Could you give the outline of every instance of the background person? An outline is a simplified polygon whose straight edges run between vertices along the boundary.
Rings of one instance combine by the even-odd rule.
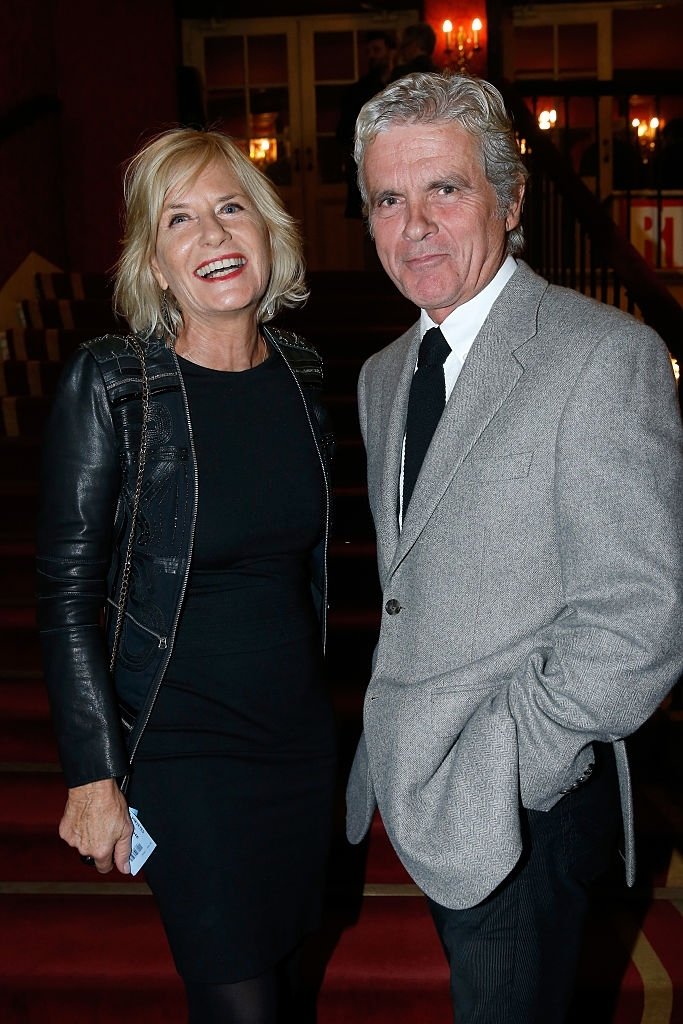
[[[345,217],[355,219],[361,219],[363,215],[361,198],[356,179],[356,166],[352,155],[356,120],[362,106],[388,83],[393,66],[396,50],[396,41],[393,33],[386,31],[374,31],[367,34],[366,47],[368,70],[361,78],[346,89],[342,97],[340,116],[336,132],[337,141],[342,149],[344,162],[344,174],[347,185],[347,200],[345,210]]]
[[[438,72],[433,60],[433,55],[436,45],[436,35],[433,28],[427,23],[421,22],[406,27],[403,31],[400,42],[398,62],[391,73],[390,82],[415,72]]]
[[[82,347],[65,369],[46,436],[38,549],[39,615],[46,674],[68,795],[59,835],[103,871],[128,871],[132,823],[119,782],[130,776],[127,796],[157,845],[145,867],[187,995],[190,1022],[260,1024],[302,1019],[285,997],[296,949],[318,918],[330,829],[334,758],[333,722],[321,672],[326,600],[325,550],[329,526],[329,435],[320,403],[321,365],[317,353],[300,339],[266,324],[283,305],[294,306],[306,297],[299,234],[272,187],[230,139],[218,133],[181,129],[167,132],[143,147],[126,170],[126,234],[116,277],[116,299],[142,346],[150,391],[146,460],[122,633],[112,681],[108,668],[128,542],[144,415],[140,362],[132,340],[108,335]],[[119,704],[132,728],[126,739],[119,720]]]
[[[394,284],[422,310],[415,326],[364,364],[359,381],[359,415],[367,450],[369,499],[376,527],[383,614],[364,711],[364,727],[348,785],[347,836],[356,844],[366,833],[377,805],[398,856],[425,893],[449,961],[457,1024],[558,1024],[567,1018],[590,885],[609,866],[617,840],[621,794],[628,879],[633,880],[633,825],[627,757],[623,739],[650,716],[681,674],[683,449],[680,417],[670,359],[660,337],[630,316],[541,279],[521,259],[520,219],[526,174],[501,97],[491,84],[464,77],[415,74],[395,82],[364,106],[358,120],[355,151],[360,185],[380,260]]]

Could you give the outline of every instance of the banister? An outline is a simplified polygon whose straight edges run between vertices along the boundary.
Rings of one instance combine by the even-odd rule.
[[[595,296],[597,289],[597,278],[602,278],[602,299],[609,293],[619,298],[622,286],[626,291],[628,299],[627,308],[637,307],[644,321],[660,334],[672,354],[683,363],[683,309],[650,266],[623,234],[591,191],[544,132],[540,131],[529,108],[513,86],[503,85],[502,91],[519,135],[526,140],[527,160],[531,173],[531,181],[528,187],[526,219],[542,223],[542,235],[547,236],[552,210],[544,208],[544,192],[549,182],[562,204],[556,219],[561,221],[560,232],[568,225],[567,230],[551,242],[559,251],[573,254],[578,244],[588,239],[591,251],[581,284]],[[564,283],[564,272],[560,275],[560,259],[540,268],[546,277]],[[528,237],[530,263],[538,267],[541,254],[534,250],[534,237]],[[580,276],[581,271],[572,269],[572,274]],[[608,289],[605,276],[611,274]],[[591,281],[584,281],[587,273]]]

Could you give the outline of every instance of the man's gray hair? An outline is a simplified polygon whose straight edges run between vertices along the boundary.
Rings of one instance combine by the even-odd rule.
[[[499,91],[487,81],[463,75],[442,75],[435,73],[412,73],[390,84],[362,107],[356,125],[354,156],[358,169],[358,182],[366,214],[368,214],[368,195],[364,169],[364,158],[368,145],[382,132],[396,125],[455,122],[479,140],[484,173],[497,195],[499,215],[504,219],[518,197],[520,188],[529,175],[522,161],[511,121]],[[519,255],[525,246],[521,224],[507,235],[507,252],[511,255]]]

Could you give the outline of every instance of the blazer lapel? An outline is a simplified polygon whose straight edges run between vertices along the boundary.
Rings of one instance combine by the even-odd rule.
[[[494,305],[472,346],[438,425],[415,486],[389,570],[392,574],[414,544],[462,463],[481,434],[515,387],[525,369],[513,351],[536,333],[535,317],[538,303],[547,284],[521,262],[516,272]],[[411,348],[414,357],[406,374],[401,375],[400,420],[398,407],[393,410],[393,429],[404,430],[407,396],[417,353],[416,346]],[[398,457],[393,450],[392,476],[395,495],[400,467],[402,436],[398,443]]]
[[[378,510],[377,537],[380,572],[382,579],[393,558],[399,538],[398,517],[398,490],[401,468],[403,441],[409,393],[420,343],[419,320],[397,343],[392,368],[395,374],[386,381],[384,391],[385,413],[383,418],[387,425],[382,463],[382,477],[380,487],[380,501]]]

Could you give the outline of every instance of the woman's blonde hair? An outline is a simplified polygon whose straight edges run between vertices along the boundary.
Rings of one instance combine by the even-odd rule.
[[[182,314],[170,292],[163,292],[153,274],[151,264],[156,248],[156,238],[165,200],[169,191],[191,184],[213,161],[224,161],[235,176],[265,222],[270,246],[271,267],[268,285],[257,309],[258,322],[271,320],[283,306],[292,307],[303,303],[308,295],[304,280],[305,271],[300,232],[268,178],[253,165],[233,140],[221,132],[176,128],[164,132],[147,142],[129,161],[124,176],[125,226],[121,255],[116,266],[114,281],[114,306],[136,333],[165,337],[172,343],[183,324]]]

